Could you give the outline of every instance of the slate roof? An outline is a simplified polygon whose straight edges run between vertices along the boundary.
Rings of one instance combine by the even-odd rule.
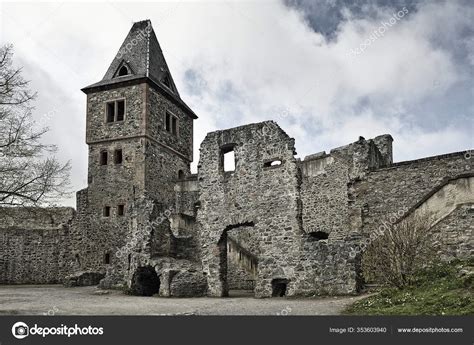
[[[151,81],[160,91],[180,105],[187,111],[192,118],[197,118],[193,111],[187,106],[181,98],[172,77],[150,20],[146,20],[134,23],[115,57],[101,81],[85,87],[81,90],[88,93],[98,88],[104,88],[108,86],[120,86],[116,84],[137,82],[143,80]],[[125,64],[131,74],[124,76],[118,76],[118,71]]]

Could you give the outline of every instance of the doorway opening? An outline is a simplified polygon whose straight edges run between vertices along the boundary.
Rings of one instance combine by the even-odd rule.
[[[282,297],[286,296],[287,291],[288,279],[283,279],[279,278],[277,279],[273,279],[271,283],[272,287],[272,297]]]
[[[143,296],[151,296],[159,292],[160,284],[160,280],[154,268],[150,266],[146,266],[140,267],[134,272],[132,279],[131,286],[130,290],[132,295]]]
[[[255,241],[252,241],[253,225],[253,221],[229,226],[225,229],[218,243],[220,264],[219,277],[223,289],[222,296],[227,297],[246,297],[253,296],[257,274],[258,264],[257,256],[252,253],[255,251]]]

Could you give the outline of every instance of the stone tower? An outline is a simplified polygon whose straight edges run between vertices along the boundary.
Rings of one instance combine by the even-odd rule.
[[[147,197],[163,207],[174,207],[174,182],[188,175],[193,155],[193,120],[198,117],[181,99],[171,75],[150,21],[146,20],[134,24],[101,81],[81,89],[87,96],[87,113],[86,142],[88,146],[88,187],[77,194],[78,221],[83,229],[75,238],[82,243],[83,252],[76,255],[76,266],[91,269],[104,269],[117,258],[116,251],[123,246],[132,226],[137,226],[137,202]]]

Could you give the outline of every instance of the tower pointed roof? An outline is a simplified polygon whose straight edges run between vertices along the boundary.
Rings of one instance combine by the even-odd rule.
[[[193,118],[198,118],[192,111],[181,99],[169,69],[150,20],[145,20],[134,23],[116,55],[106,72],[102,80],[97,83],[88,86],[82,89],[85,93],[101,88],[105,88],[109,86],[118,86],[124,83],[129,83],[136,81],[146,80],[151,82],[163,92],[185,107],[191,114]]]

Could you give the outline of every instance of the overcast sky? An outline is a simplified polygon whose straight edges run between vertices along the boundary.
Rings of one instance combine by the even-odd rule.
[[[277,121],[289,135],[295,138],[298,157],[344,145],[357,140],[360,135],[369,138],[386,133],[393,135],[395,162],[474,148],[473,68],[474,64],[474,2],[470,0],[448,1],[369,0],[353,2],[345,0],[287,0],[244,2],[133,2],[75,3],[65,2],[43,3],[0,3],[0,41],[14,44],[16,65],[24,67],[24,75],[39,94],[34,117],[52,129],[44,140],[59,145],[58,158],[72,161],[72,187],[77,190],[87,186],[87,147],[85,143],[85,96],[79,88],[101,80],[134,21],[150,18],[181,96],[200,118],[195,121],[194,170],[198,160],[199,145],[207,132],[270,119]],[[64,203],[75,206],[75,198]]]

